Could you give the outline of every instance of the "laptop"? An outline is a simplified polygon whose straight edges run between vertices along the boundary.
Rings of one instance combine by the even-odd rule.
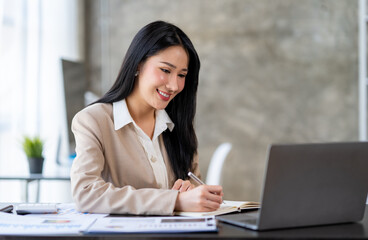
[[[368,187],[368,142],[346,142],[341,143],[296,144],[282,145],[271,145],[268,150],[268,159],[261,200],[261,208],[257,211],[218,216],[217,220],[255,230],[263,230],[333,224],[359,221],[363,218],[366,204]]]

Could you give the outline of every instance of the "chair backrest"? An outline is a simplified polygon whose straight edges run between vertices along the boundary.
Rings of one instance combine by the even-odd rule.
[[[226,158],[232,147],[231,143],[223,143],[218,146],[213,155],[211,159],[209,167],[207,172],[206,183],[206,184],[211,185],[220,185],[221,181],[222,169],[224,161],[225,163]]]

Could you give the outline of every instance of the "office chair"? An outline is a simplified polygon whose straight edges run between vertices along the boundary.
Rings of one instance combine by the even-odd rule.
[[[226,142],[219,145],[212,156],[207,173],[206,182],[206,184],[211,185],[220,185],[223,165],[226,159],[226,158],[232,147],[232,144]]]

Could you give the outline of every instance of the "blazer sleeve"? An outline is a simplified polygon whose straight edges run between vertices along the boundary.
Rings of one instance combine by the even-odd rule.
[[[106,181],[101,177],[105,166],[103,133],[102,135],[98,120],[91,113],[82,111],[75,116],[72,123],[72,130],[74,134],[76,142],[76,156],[71,169],[71,185],[73,198],[78,210],[85,212],[106,213],[127,214],[171,215],[173,214],[178,191],[173,190],[149,188],[137,189],[129,185],[120,187],[115,186],[110,182]]]

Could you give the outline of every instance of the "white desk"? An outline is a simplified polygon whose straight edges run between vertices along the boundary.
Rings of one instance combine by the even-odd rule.
[[[37,202],[39,202],[40,190],[40,181],[48,181],[52,180],[63,181],[70,181],[70,177],[68,176],[51,176],[40,174],[28,174],[30,175],[20,176],[0,176],[0,180],[11,181],[23,181],[26,183],[25,192],[25,202],[29,202],[28,188],[30,182],[36,181],[37,185],[36,203]]]

